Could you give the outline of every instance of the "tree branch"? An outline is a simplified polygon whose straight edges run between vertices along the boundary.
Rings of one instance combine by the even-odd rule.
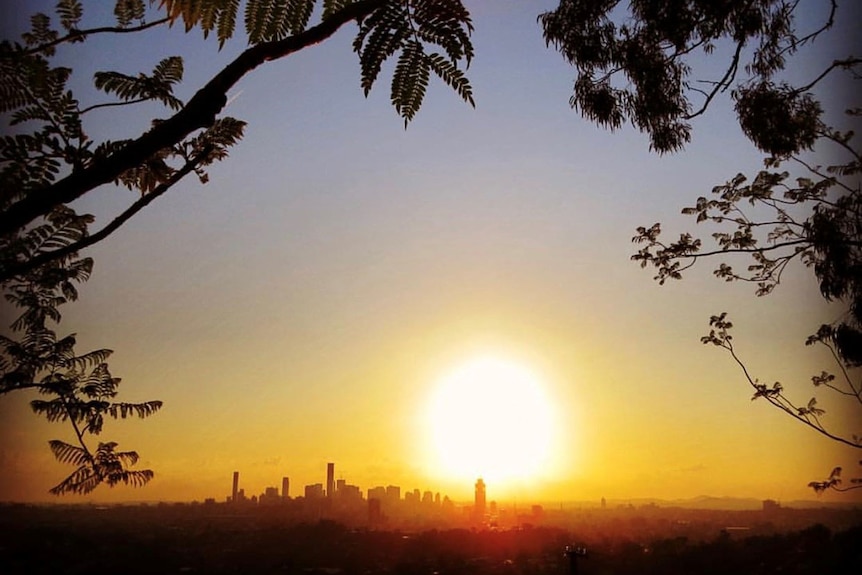
[[[844,68],[848,68],[862,63],[862,59],[858,58],[850,58],[843,60],[834,60],[831,65],[824,70],[820,75],[807,85],[797,88],[793,92],[797,94],[808,90],[815,86],[820,81],[824,78],[833,70],[839,67]]]
[[[857,389],[844,363],[840,358],[837,351],[831,342],[828,343],[820,339],[820,343],[828,348],[833,358],[839,367],[846,382],[852,391],[852,395],[862,404],[862,385]],[[826,385],[841,393],[850,394],[849,392],[845,392],[839,388],[831,386],[830,384],[826,383]]]
[[[834,24],[834,19],[837,9],[837,4],[836,0],[830,0],[831,6],[829,15],[826,22],[819,28],[800,39],[793,40],[789,46],[787,46],[777,53],[780,56],[791,51],[795,51],[800,47],[815,39],[818,36],[825,31],[831,28]],[[800,1],[796,0],[790,9],[790,12],[794,12]]]
[[[0,214],[0,236],[12,233],[59,205],[70,203],[96,187],[115,180],[124,172],[138,165],[161,150],[177,143],[194,131],[211,125],[227,102],[227,92],[244,76],[265,62],[282,58],[327,39],[347,23],[367,16],[383,5],[386,0],[361,0],[343,8],[319,24],[301,33],[281,40],[262,43],[247,49],[217,74],[193,96],[186,106],[169,119],[158,123],[151,129],[113,154],[85,169],[76,171],[50,186],[33,191]]]
[[[145,102],[151,99],[149,98],[140,98],[135,100],[116,102],[111,102],[96,104],[90,106],[83,109],[79,111],[79,115],[82,115],[93,110],[102,108],[124,106]]]
[[[862,449],[862,444],[853,442],[842,437],[833,434],[821,426],[815,424],[806,418],[801,416],[778,401],[768,395],[763,395],[770,403],[804,424],[825,436],[831,439],[857,449]],[[760,391],[754,380],[749,373],[745,365],[736,354],[731,343],[725,339],[721,346],[728,350],[733,358],[742,370],[744,375],[749,383],[755,390]],[[786,401],[788,401],[783,396],[779,396]],[[792,408],[793,404],[788,402]]]
[[[66,36],[60,37],[52,41],[24,50],[22,54],[31,55],[44,51],[65,42],[71,42],[79,39],[84,40],[86,36],[104,33],[131,33],[141,31],[166,23],[170,21],[170,17],[167,17],[145,24],[133,27],[102,27],[84,30],[72,30]]]
[[[89,462],[92,466],[94,460],[93,456],[88,447],[84,439],[84,431],[81,430],[69,406],[69,398],[65,395],[61,395],[61,400],[70,422],[76,434],[79,443],[86,454]]]
[[[0,283],[4,282],[17,275],[23,274],[49,262],[65,257],[92,245],[104,239],[115,231],[136,214],[194,170],[204,159],[211,150],[205,150],[189,161],[178,170],[172,174],[170,178],[136,201],[102,229],[60,249],[42,253],[19,264],[0,271]]]
[[[832,177],[822,173],[818,168],[811,165],[797,156],[791,156],[790,159],[800,164],[814,174],[824,179],[832,181],[837,185],[849,193],[856,193],[856,191],[843,182],[834,177]],[[828,203],[824,201],[823,203]]]
[[[26,389],[34,389],[43,388],[45,385],[34,382],[32,383],[28,383],[20,384],[12,386],[5,386],[0,387],[0,396],[15,391]]]
[[[723,250],[716,250],[708,252],[685,254],[676,255],[675,258],[691,258],[696,259],[702,257],[707,257],[725,254],[736,253],[762,253],[795,245],[802,244],[811,243],[810,239],[804,238],[802,239],[778,243],[771,246],[746,248],[731,248]],[[856,242],[852,242],[848,245],[854,245]]]
[[[684,120],[690,120],[704,113],[711,101],[719,91],[722,91],[728,87],[735,77],[739,62],[742,48],[744,47],[744,41],[739,41],[731,63],[721,80],[715,83],[713,90],[707,96],[701,108],[696,112],[685,116]]]

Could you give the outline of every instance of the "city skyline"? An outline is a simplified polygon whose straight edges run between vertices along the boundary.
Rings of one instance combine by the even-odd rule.
[[[350,496],[359,495],[360,499],[370,500],[374,498],[396,500],[402,500],[400,486],[393,485],[368,487],[363,497],[362,487],[348,483],[342,476],[335,479],[335,462],[326,462],[325,484],[320,482],[303,485],[302,489],[303,495],[289,496],[290,477],[285,475],[281,479],[281,492],[274,486],[266,486],[260,494],[267,498],[276,493],[279,499],[295,498],[302,497],[309,498],[309,491],[314,499],[331,499],[349,494]],[[245,488],[240,484],[241,472],[237,470],[233,472],[231,494],[226,497],[226,503],[234,503],[240,500],[250,501],[254,498],[260,499],[259,495],[245,495]],[[403,499],[408,500],[412,498],[420,499],[425,503],[429,493],[437,504],[441,503],[440,493],[427,490],[421,491],[418,487],[409,491],[405,491]]]

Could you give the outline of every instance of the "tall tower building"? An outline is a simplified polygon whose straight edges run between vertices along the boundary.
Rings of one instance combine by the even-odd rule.
[[[484,519],[486,506],[486,487],[482,478],[479,478],[475,485],[475,491],[474,514],[477,521],[481,521]]]
[[[232,494],[231,498],[231,502],[236,503],[237,501],[239,481],[239,471],[234,471],[233,475]]]
[[[327,463],[327,473],[326,494],[327,498],[332,498],[334,495],[335,482],[334,479],[334,463]]]
[[[282,499],[285,500],[289,499],[289,478],[287,477],[283,477],[282,482]]]

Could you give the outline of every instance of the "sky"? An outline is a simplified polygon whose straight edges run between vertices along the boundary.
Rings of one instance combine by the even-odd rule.
[[[834,367],[823,350],[802,345],[807,336],[841,312],[823,303],[811,272],[795,266],[772,296],[756,299],[751,286],[723,283],[705,266],[663,287],[630,259],[636,227],[662,221],[669,237],[695,227],[679,210],[740,172],[754,174],[763,158],[741,134],[726,97],[694,122],[693,140],[683,152],[661,156],[650,152],[647,138],[628,127],[612,134],[587,122],[567,105],[575,73],[543,40],[535,16],[554,3],[503,1],[470,3],[476,57],[468,72],[477,104],[473,110],[441,83],[432,83],[421,110],[407,131],[389,103],[387,68],[368,99],[362,93],[351,25],[322,44],[257,69],[240,82],[225,113],[248,122],[245,137],[211,173],[208,185],[188,178],[88,253],[97,264],[78,301],[65,307],[60,333],[77,332],[80,349],[112,348],[111,372],[123,379],[119,397],[125,401],[162,400],[165,408],[148,420],[109,422],[102,436],[141,453],[140,467],[154,469],[157,477],[144,489],[101,487],[88,496],[64,497],[61,501],[224,500],[236,469],[247,494],[256,494],[290,476],[292,496],[307,484],[325,482],[326,462],[335,462],[336,476],[364,488],[391,484],[471,499],[476,470],[447,470],[434,450],[431,406],[443,382],[478,358],[496,358],[526,372],[547,400],[548,456],[535,471],[513,480],[486,478],[489,500],[584,501],[720,496],[811,500],[808,481],[824,478],[836,464],[852,469],[858,456],[751,397],[751,389],[728,354],[699,342],[713,313],[730,312],[738,351],[754,375],[767,382],[781,381],[800,404],[814,395],[809,376]],[[75,69],[72,85],[82,102],[106,101],[91,88],[93,70],[148,71],[163,57],[182,54],[187,72],[177,94],[184,100],[245,47],[238,37],[219,52],[215,41],[177,27],[117,38],[93,37],[57,58]],[[46,492],[69,472],[46,448],[49,438],[71,439],[70,429],[38,419],[26,405],[34,397],[21,393],[0,398],[0,501],[59,501]],[[91,113],[85,130],[95,138],[135,137],[166,110],[143,104],[129,113],[108,109]],[[844,5],[834,37],[794,63],[788,76],[809,79],[845,49],[860,9]],[[108,186],[75,205],[104,223],[135,199],[134,191]],[[527,413],[497,411],[493,392],[470,398],[478,424],[533,429]],[[16,36],[31,14],[53,2],[4,4],[3,38]],[[843,403],[818,391],[829,422],[849,432],[858,419]],[[86,11],[98,23],[111,16],[105,5]],[[860,500],[858,495],[829,493],[822,500]],[[528,444],[510,450],[515,461],[531,449]],[[704,61],[704,76],[718,69]]]

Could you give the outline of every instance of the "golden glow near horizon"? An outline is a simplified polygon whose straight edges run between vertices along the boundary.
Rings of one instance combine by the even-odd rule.
[[[557,429],[552,401],[542,383],[528,368],[515,362],[491,356],[483,356],[464,363],[446,374],[437,383],[427,407],[427,426],[434,468],[448,479],[466,481],[480,476],[497,485],[513,481],[528,481],[548,469],[550,460],[554,455]]]

